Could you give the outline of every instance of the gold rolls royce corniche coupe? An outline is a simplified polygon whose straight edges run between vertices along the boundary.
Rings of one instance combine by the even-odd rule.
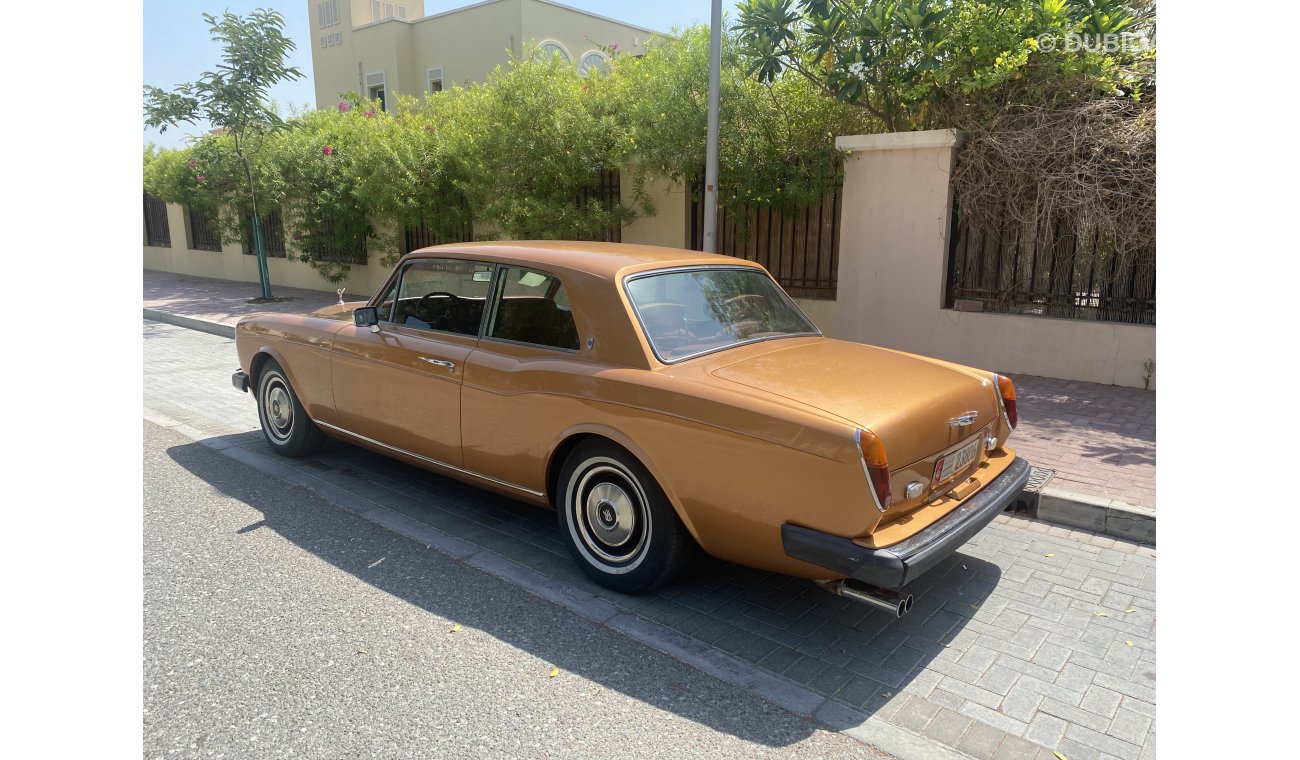
[[[235,388],[253,392],[266,441],[289,458],[309,455],[331,436],[541,507],[553,508],[574,559],[589,578],[628,594],[649,591],[673,579],[696,546],[720,559],[817,581],[830,590],[902,615],[912,600],[902,587],[965,543],[1022,492],[1030,467],[1004,444],[1017,422],[1015,389],[1007,377],[951,363],[823,336],[761,265],[730,257],[649,246],[579,242],[452,243],[407,254],[369,301],[333,306],[306,315],[256,314],[239,320]]]

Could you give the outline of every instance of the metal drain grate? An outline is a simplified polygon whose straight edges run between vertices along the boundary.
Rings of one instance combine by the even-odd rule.
[[[1022,492],[1009,507],[1007,511],[1036,513],[1040,493],[1056,472],[1050,469],[1032,466],[1028,480]]]

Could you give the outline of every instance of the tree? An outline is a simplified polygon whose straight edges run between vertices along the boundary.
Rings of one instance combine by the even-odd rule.
[[[1153,56],[1086,46],[1040,45],[1039,40],[1063,40],[1069,37],[1153,33],[1154,13],[1150,0],[797,0],[743,0],[737,28],[750,73],[769,82],[788,72],[804,77],[837,98],[855,104],[879,119],[888,131],[969,126],[989,121],[1007,102],[1038,103],[1063,96],[1087,100],[1096,94],[1136,96],[1151,71]]]
[[[823,89],[800,76],[781,76],[765,83],[747,75],[736,34],[729,30],[722,37],[719,173],[719,203],[732,214],[747,208],[769,208],[792,214],[807,204],[818,203],[839,178],[835,136],[877,130],[879,122],[861,109],[827,95]],[[624,168],[690,183],[701,181],[705,165],[710,33],[706,24],[675,30],[672,36],[652,38],[642,56],[614,55],[609,73],[594,84],[597,95],[609,102],[604,108],[632,139]]]
[[[231,137],[231,149],[245,176],[252,216],[252,237],[257,256],[263,301],[272,301],[253,165],[249,155],[267,134],[282,128],[284,124],[269,102],[269,90],[278,82],[295,80],[303,76],[299,69],[285,65],[285,58],[295,47],[294,42],[283,34],[284,17],[275,10],[257,9],[244,18],[226,11],[221,18],[206,13],[202,15],[211,28],[211,37],[222,45],[222,59],[215,71],[204,72],[196,82],[178,85],[172,93],[151,85],[144,86],[144,112],[147,125],[164,131],[181,123],[195,123],[202,119]]]

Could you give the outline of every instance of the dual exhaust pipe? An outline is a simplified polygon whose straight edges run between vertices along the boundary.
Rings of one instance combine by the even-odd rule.
[[[814,582],[827,591],[857,601],[893,614],[895,618],[900,618],[913,608],[913,596],[907,593],[873,586],[850,579],[818,580]]]

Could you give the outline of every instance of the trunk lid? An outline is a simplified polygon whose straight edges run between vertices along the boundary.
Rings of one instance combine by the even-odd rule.
[[[720,379],[768,392],[823,411],[859,427],[869,429],[883,440],[891,471],[924,463],[975,435],[996,421],[1001,414],[995,387],[988,373],[887,349],[846,341],[822,339],[767,351],[713,366],[709,372]],[[958,419],[973,414],[970,424],[955,424]],[[984,458],[983,446],[979,446],[978,462]]]

